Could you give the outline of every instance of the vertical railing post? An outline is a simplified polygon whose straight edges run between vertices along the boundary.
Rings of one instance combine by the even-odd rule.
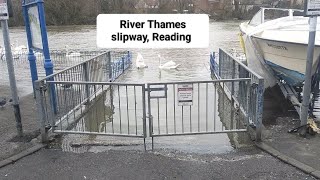
[[[222,60],[222,52],[223,52],[220,48],[219,50],[219,72],[218,77],[219,75],[220,79],[222,79],[221,76],[221,71],[222,67],[221,69],[222,63],[221,64]]]
[[[132,62],[132,55],[130,51],[128,51],[128,64],[131,64]]]
[[[113,74],[113,71],[112,66],[111,62],[112,64],[111,57],[111,51],[109,51],[108,54],[108,65],[109,79],[108,81],[111,81],[109,82],[113,81],[113,76],[112,78]]]
[[[252,79],[249,81],[247,81],[246,92],[246,110],[247,116],[246,121],[247,127],[249,127],[251,115],[251,102],[252,104],[251,95],[251,87]]]
[[[234,85],[235,81],[232,81],[231,84],[231,129],[233,129],[234,117],[233,109],[234,107]],[[236,78],[235,77],[235,62],[232,58],[232,79]]]
[[[49,99],[49,106],[51,107],[47,108],[48,118],[48,122],[50,122],[52,130],[53,133],[55,129],[55,123],[54,118],[55,114],[58,114],[57,108],[57,104],[54,104],[54,102],[52,98],[54,97],[49,94],[54,93],[56,96],[56,92],[52,92],[53,89],[55,90],[56,88],[48,88],[47,91],[48,89]],[[56,85],[52,83],[47,83],[50,85],[48,85],[49,87],[54,86]]]
[[[38,116],[40,127],[41,136],[41,140],[43,143],[47,142],[48,138],[48,135],[46,129],[46,117],[47,117],[45,113],[46,113],[45,109],[44,96],[43,90],[44,86],[42,81],[35,81],[34,86],[35,84],[36,100],[37,106]]]
[[[85,82],[89,82],[89,73],[88,66],[88,62],[84,63],[83,62],[83,66],[84,76]],[[90,89],[88,84],[85,85],[85,90],[87,101],[88,103],[90,99],[89,100],[90,94]]]
[[[151,103],[150,92],[151,94],[150,89],[150,85],[148,84],[146,84],[148,93],[147,92],[148,110],[149,126],[149,135],[152,139],[152,151],[154,147],[153,144],[154,146],[153,141],[153,119],[151,109]]]
[[[122,72],[121,75],[125,70],[125,63],[124,65],[125,61],[125,57],[123,57],[121,58],[122,64]]]
[[[255,114],[256,120],[256,141],[261,141],[262,133],[262,123],[263,107],[263,103],[264,97],[263,99],[264,89],[264,81],[263,79],[259,79],[258,82],[257,92],[256,97],[257,95],[256,102],[256,110]]]
[[[142,88],[142,104],[143,108],[142,106],[143,110],[143,127],[144,143],[144,148],[146,151],[146,145],[145,140],[147,136],[146,123],[146,107],[145,92],[145,85],[143,85]]]

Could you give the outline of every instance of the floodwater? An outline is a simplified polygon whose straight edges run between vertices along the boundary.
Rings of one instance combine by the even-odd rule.
[[[239,49],[238,36],[238,29],[239,21],[231,21],[227,22],[210,22],[210,47],[206,49],[132,49],[134,60],[138,52],[141,53],[148,67],[144,69],[137,69],[133,60],[133,66],[124,73],[118,80],[120,82],[143,83],[177,81],[200,80],[211,80],[209,68],[209,54],[213,51],[218,51],[219,48],[230,49]],[[163,137],[155,138],[155,148],[165,148],[186,151],[208,153],[219,153],[233,151],[235,147],[243,146],[247,145],[235,141],[248,138],[240,133],[230,135],[224,134],[171,137]],[[51,49],[65,49],[66,45],[71,49],[88,50],[97,50],[96,45],[96,31],[95,26],[60,26],[58,27],[49,27],[48,32],[49,44]],[[132,140],[97,136],[84,137],[80,135],[71,135],[65,137],[62,141],[63,149],[67,151],[81,152],[86,151],[97,152],[110,149],[111,144],[117,144],[116,149],[143,149],[143,143],[141,139],[136,139]],[[19,90],[20,96],[32,93],[31,80],[29,73],[27,60],[15,64],[15,69],[18,88],[24,91]],[[26,40],[25,33],[23,28],[10,28],[10,34],[11,42],[17,45],[26,45]],[[162,70],[158,69],[159,63],[158,55],[160,55],[167,61],[172,60],[181,66],[176,70]],[[5,61],[0,61],[0,85],[9,85]],[[70,142],[76,144],[78,142],[98,145],[93,147],[85,146],[70,147]],[[150,138],[146,140],[150,150]],[[0,42],[4,42],[1,36]],[[220,113],[220,122],[222,117]],[[108,143],[104,144],[107,139]]]

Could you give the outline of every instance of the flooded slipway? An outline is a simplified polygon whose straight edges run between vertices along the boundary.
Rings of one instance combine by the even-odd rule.
[[[209,68],[209,55],[211,51],[216,51],[220,48],[230,49],[231,48],[239,49],[238,36],[238,24],[241,22],[210,22],[210,47],[206,49],[131,49],[135,58],[138,52],[142,54],[148,67],[148,68],[140,70],[134,67],[134,62],[130,69],[122,76],[117,80],[120,82],[146,83],[151,82],[162,82],[190,80],[211,80]],[[225,134],[164,137],[155,138],[155,149],[162,150],[168,149],[187,152],[206,153],[221,153],[233,151],[236,147],[249,146],[250,142],[247,135],[243,133],[229,135]],[[62,146],[64,150],[76,152],[98,152],[110,149],[138,149],[143,150],[143,140],[139,139],[114,138],[110,137],[71,135],[67,135],[62,138]],[[62,27],[49,27],[49,43],[51,49],[64,49],[66,44],[73,49],[96,50],[96,32],[94,26],[66,26]],[[32,92],[31,83],[28,67],[28,62],[24,61],[16,64],[16,75],[20,96],[28,95]],[[19,45],[26,44],[26,40],[25,33],[23,28],[11,28],[10,34],[12,43]],[[158,68],[159,64],[158,56],[159,54],[167,60],[172,60],[181,66],[176,70],[165,71]],[[0,61],[0,87],[3,85],[8,85],[8,79],[5,61]],[[147,138],[147,149],[151,149],[150,142],[150,138]],[[223,121],[222,112],[219,112],[219,120]]]

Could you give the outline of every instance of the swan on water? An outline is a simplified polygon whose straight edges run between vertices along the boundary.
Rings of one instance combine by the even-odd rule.
[[[177,64],[171,60],[163,64],[161,64],[161,59],[165,59],[163,58],[159,55],[158,54],[159,62],[159,68],[162,69],[175,69],[179,66],[181,65],[179,64]]]
[[[136,66],[138,69],[142,68],[146,68],[149,67],[145,64],[143,56],[139,53],[138,54],[136,60]]]
[[[21,53],[26,52],[27,52],[28,48],[26,46],[22,45],[18,45],[18,41],[16,39],[15,44],[14,42],[11,46],[12,51]]]
[[[69,52],[68,45],[65,46],[66,52],[66,57],[80,57],[81,56],[80,52]]]
[[[18,46],[15,46],[15,44],[13,44],[12,43],[11,48],[13,59],[18,59],[23,55],[27,54],[28,50],[26,46],[22,45]]]

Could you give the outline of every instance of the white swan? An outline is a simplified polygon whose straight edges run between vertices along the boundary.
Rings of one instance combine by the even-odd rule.
[[[159,55],[158,54],[159,62],[159,68],[162,69],[175,69],[179,66],[181,65],[179,64],[177,64],[171,60],[171,61],[166,62],[165,64],[161,64],[161,59],[163,58]]]
[[[136,61],[136,66],[138,69],[142,68],[146,68],[149,67],[145,64],[144,59],[140,53],[138,53]]]
[[[11,45],[12,51],[17,52],[21,52],[19,53],[26,52],[28,51],[28,49],[26,46],[22,45],[19,45],[18,47],[18,40],[16,40],[15,43],[14,43]]]
[[[79,52],[69,52],[68,46],[67,45],[65,46],[66,50],[66,57],[80,57],[81,55],[81,53]]]

